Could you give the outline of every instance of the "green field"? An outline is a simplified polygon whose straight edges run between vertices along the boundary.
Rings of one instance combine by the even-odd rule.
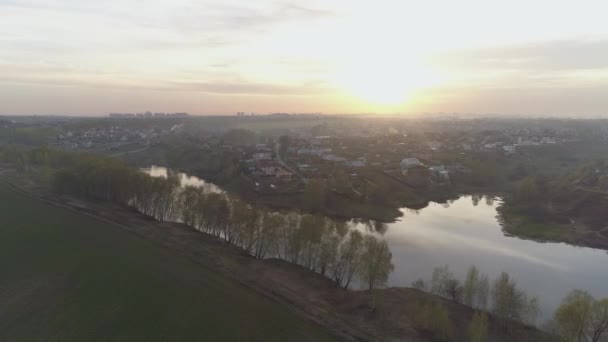
[[[184,257],[124,231],[119,228],[76,213],[49,205],[16,192],[0,182],[0,341],[310,341],[332,340],[331,336],[320,327],[299,318],[285,308],[231,280],[206,269]]]

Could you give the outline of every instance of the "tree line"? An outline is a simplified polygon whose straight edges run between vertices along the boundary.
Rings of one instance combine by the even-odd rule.
[[[470,267],[463,283],[457,279],[448,266],[444,265],[434,268],[429,284],[421,278],[412,283],[412,287],[440,296],[475,309],[475,313],[470,322],[467,333],[470,341],[486,341],[488,334],[488,321],[487,312],[491,313],[493,318],[501,328],[508,331],[513,327],[512,322],[534,325],[540,316],[539,297],[531,297],[518,287],[516,282],[507,272],[502,272],[498,277],[491,281],[487,275],[481,272],[474,266]],[[608,341],[608,298],[596,299],[587,292],[579,289],[570,292],[564,299],[551,319],[542,328],[559,341],[572,342],[597,342]],[[439,302],[427,303],[420,308],[420,326],[431,331],[441,340],[449,340],[453,333],[453,328],[447,310]]]
[[[323,216],[276,212],[262,207],[253,206],[227,194],[208,192],[196,187],[181,187],[176,174],[169,174],[167,178],[154,178],[118,160],[91,154],[59,151],[46,148],[20,148],[4,144],[0,149],[0,161],[25,172],[35,169],[51,169],[49,180],[54,191],[96,200],[108,201],[133,208],[142,213],[161,221],[178,221],[237,246],[259,259],[271,257],[297,264],[326,276],[345,289],[358,281],[370,290],[384,286],[394,268],[390,251],[386,242],[375,235],[367,234],[355,229],[346,221],[334,220]],[[469,341],[486,341],[488,334],[488,311],[503,328],[508,329],[513,321],[534,325],[540,314],[538,298],[528,296],[506,272],[492,280],[472,265],[468,271],[464,283],[457,279],[446,265],[434,269],[430,283],[419,278],[412,286],[466,305],[476,310],[467,329]],[[596,299],[583,290],[574,290],[565,298],[553,318],[543,327],[563,342],[600,342],[608,340],[608,298]],[[450,340],[454,330],[447,309],[435,301],[421,306],[417,319],[421,328],[431,330],[439,340]]]
[[[355,229],[347,222],[316,215],[276,212],[267,208],[251,205],[235,197],[222,193],[207,192],[203,189],[191,186],[181,187],[177,175],[170,173],[167,178],[153,177],[116,159],[85,153],[64,152],[45,148],[23,149],[5,146],[0,149],[0,160],[10,163],[23,170],[46,167],[53,169],[50,181],[53,190],[59,193],[74,195],[89,199],[107,201],[130,207],[159,221],[179,221],[200,231],[214,236],[239,247],[256,258],[276,258],[300,265],[331,279],[338,285],[346,289],[356,280],[371,290],[385,285],[394,268],[391,254],[386,241],[373,234],[368,234]]]

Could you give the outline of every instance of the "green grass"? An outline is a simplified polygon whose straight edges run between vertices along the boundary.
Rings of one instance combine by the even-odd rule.
[[[544,241],[558,241],[567,242],[573,238],[574,233],[564,225],[553,223],[546,223],[532,222],[524,215],[518,213],[516,209],[503,207],[499,210],[501,216],[504,221],[504,228],[507,233],[520,237]]]
[[[507,231],[511,234],[518,236],[541,240],[552,241],[568,241],[571,235],[567,228],[557,224],[545,223],[535,223],[527,222],[516,226],[508,226]]]
[[[16,192],[0,182],[0,341],[263,341],[332,340],[332,336],[320,327],[299,318],[280,305],[171,251],[128,233],[119,228],[82,215],[49,205]]]

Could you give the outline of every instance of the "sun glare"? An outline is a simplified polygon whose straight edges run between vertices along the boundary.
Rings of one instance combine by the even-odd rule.
[[[412,99],[416,95],[413,93],[440,83],[438,74],[420,62],[404,59],[378,57],[354,61],[345,65],[342,69],[336,80],[339,87],[359,99],[370,104],[382,106],[392,106],[402,104]]]

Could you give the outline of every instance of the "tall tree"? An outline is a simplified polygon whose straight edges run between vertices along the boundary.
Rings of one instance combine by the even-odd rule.
[[[608,324],[608,299],[604,299],[597,301],[586,291],[578,290],[573,290],[563,301],[554,316],[554,320],[557,326],[558,333],[565,341],[572,342],[598,342],[603,341],[607,338]]]
[[[359,271],[359,276],[364,284],[366,283],[371,293],[371,299],[370,307],[375,310],[376,307],[376,293],[375,289],[386,285],[389,276],[394,270],[394,266],[392,263],[392,255],[385,240],[380,240],[372,235],[365,235],[363,246],[364,248],[361,257],[361,261]]]
[[[276,253],[278,258],[294,262],[293,260],[298,258],[296,256],[299,252],[295,251],[299,248],[294,244],[295,239],[294,237],[297,233],[299,224],[300,216],[292,212],[282,216],[282,223],[278,230],[277,241],[275,247]]]
[[[464,304],[470,307],[473,307],[475,303],[474,303],[478,288],[479,276],[479,272],[475,266],[470,266],[470,267],[467,273],[466,279],[464,283],[463,290],[463,300]]]
[[[302,240],[304,256],[304,261],[303,259],[304,266],[314,271],[316,269],[320,246],[322,237],[325,233],[327,226],[327,220],[323,217],[315,215],[304,215],[300,223],[300,232],[299,236]]]
[[[486,274],[482,274],[479,278],[477,285],[476,297],[477,307],[482,310],[487,310],[488,299],[490,290],[490,285],[488,276]]]
[[[285,220],[283,216],[277,213],[272,213],[264,212],[262,216],[262,227],[260,230],[261,235],[260,236],[257,243],[255,256],[260,259],[264,258],[269,250],[276,250],[275,246],[278,242],[280,229],[284,224]]]
[[[361,252],[363,245],[363,235],[357,230],[353,230],[349,234],[345,242],[340,245],[338,259],[332,277],[338,285],[340,285],[347,289],[360,265],[361,259]]]
[[[389,276],[394,270],[394,266],[392,263],[392,255],[386,241],[384,240],[380,240],[372,235],[365,235],[363,246],[363,252],[361,256],[360,275],[362,281],[366,283],[369,290],[385,285]]]
[[[319,271],[322,275],[326,275],[327,271],[334,267],[336,262],[338,252],[338,248],[341,240],[341,237],[337,234],[333,230],[327,230],[322,239],[320,247],[320,251],[318,261],[318,267]]]
[[[538,306],[537,300],[533,298],[530,302],[526,294],[518,288],[515,281],[511,279],[508,273],[504,272],[494,281],[492,289],[492,310],[497,319],[503,324],[503,327],[507,327],[510,321],[517,321],[521,322],[525,321],[527,315],[530,311],[531,306]]]

